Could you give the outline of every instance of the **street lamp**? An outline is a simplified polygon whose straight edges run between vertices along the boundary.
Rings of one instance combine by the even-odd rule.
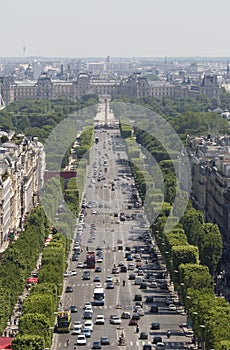
[[[202,340],[201,338],[202,344],[202,350],[205,350],[205,325],[200,325],[201,330],[202,334]]]

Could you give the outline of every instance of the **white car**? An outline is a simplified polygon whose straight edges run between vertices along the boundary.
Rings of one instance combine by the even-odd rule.
[[[121,324],[121,320],[119,316],[117,315],[111,315],[110,318],[110,322],[111,324],[115,324],[116,325]]]
[[[70,277],[74,275],[73,274],[72,271],[68,271],[65,273],[64,274],[65,279],[66,277]]]
[[[102,288],[102,284],[100,283],[96,283],[95,286],[95,288]]]
[[[83,262],[78,262],[77,267],[78,268],[83,268],[84,266]]]
[[[78,326],[82,328],[82,322],[77,320],[78,321],[74,321],[74,326]]]
[[[102,263],[103,262],[103,258],[99,256],[97,259],[97,263]]]
[[[82,327],[78,325],[74,325],[73,327],[72,334],[77,335],[81,334]]]
[[[170,311],[177,311],[177,308],[175,304],[169,304],[168,309]]]
[[[89,307],[92,308],[92,306],[91,302],[85,302],[84,306],[84,310],[85,309]]]
[[[93,313],[93,310],[91,304],[89,307],[88,305],[85,309],[85,312],[89,312]]]
[[[85,329],[89,329],[92,333],[93,331],[94,326],[93,321],[89,320],[88,320],[86,322],[85,320],[84,327]]]
[[[103,324],[103,326],[105,322],[104,315],[100,315],[102,314],[98,315],[97,314],[95,321],[96,324]]]
[[[87,343],[85,335],[81,334],[79,336],[78,334],[77,341],[77,345],[86,345],[86,341]]]
[[[111,276],[107,276],[106,279],[105,283],[106,281],[106,283],[111,282],[113,282],[113,277]]]

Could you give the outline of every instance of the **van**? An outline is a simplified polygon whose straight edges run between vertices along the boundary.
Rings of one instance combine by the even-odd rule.
[[[141,284],[143,281],[143,276],[136,276],[135,279],[135,285],[141,285]]]

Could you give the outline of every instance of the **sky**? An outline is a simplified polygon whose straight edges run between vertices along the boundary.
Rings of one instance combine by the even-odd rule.
[[[224,0],[98,0],[10,0],[6,1],[2,0],[0,8],[0,57],[23,57],[23,46],[25,46],[25,56],[63,57],[104,57],[108,56],[115,57],[165,57],[220,56],[230,57],[229,31],[230,25],[229,15],[230,11],[230,0]]]

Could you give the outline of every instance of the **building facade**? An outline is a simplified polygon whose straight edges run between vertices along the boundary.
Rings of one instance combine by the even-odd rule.
[[[8,141],[2,144],[0,148],[0,249],[4,241],[8,239],[10,234],[15,233],[23,228],[23,223],[28,213],[38,202],[38,192],[43,186],[45,166],[45,155],[43,145],[35,138],[31,140],[21,135],[17,136],[11,134]]]

